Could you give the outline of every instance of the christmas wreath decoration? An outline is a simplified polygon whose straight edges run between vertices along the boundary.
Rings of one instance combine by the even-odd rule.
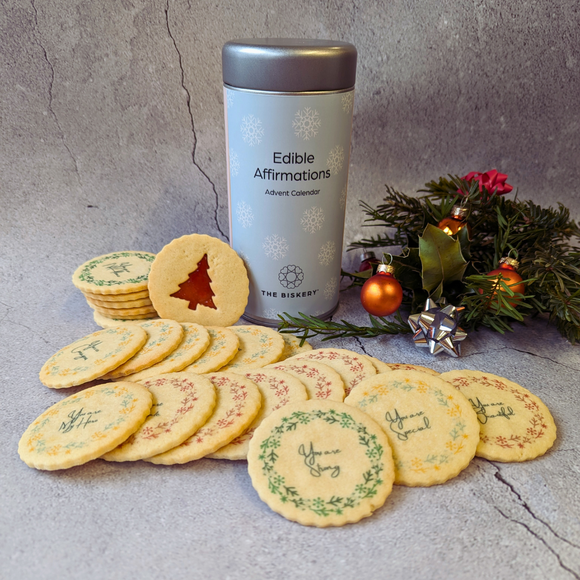
[[[460,314],[462,328],[468,331],[486,327],[501,333],[512,330],[512,325],[531,316],[547,314],[563,336],[573,344],[580,340],[580,248],[574,245],[580,235],[579,225],[570,216],[569,210],[560,203],[556,209],[509,197],[513,189],[507,182],[507,175],[492,170],[484,173],[472,172],[462,177],[451,175],[427,183],[417,196],[409,196],[387,185],[384,201],[376,207],[360,201],[367,226],[382,228],[380,233],[351,244],[348,250],[398,249],[398,254],[389,259],[392,274],[402,287],[402,304],[413,315],[421,312],[428,299],[430,305],[440,303],[455,307]],[[281,315],[280,331],[298,333],[303,340],[313,335],[324,335],[324,340],[347,336],[369,337],[415,331],[415,327],[403,319],[398,310],[393,319],[370,314],[371,326],[355,326],[346,321],[324,321],[312,316]],[[378,260],[366,260],[358,272],[341,272],[354,286],[361,286],[385,272]]]

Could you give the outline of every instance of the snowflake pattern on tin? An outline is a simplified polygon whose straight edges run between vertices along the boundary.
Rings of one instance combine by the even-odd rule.
[[[280,259],[286,256],[289,249],[286,239],[276,234],[266,237],[263,244],[263,248],[265,251],[266,256],[276,260]]]
[[[327,159],[327,166],[334,175],[338,174],[342,168],[344,163],[344,150],[342,146],[336,146],[331,150]]]
[[[243,228],[248,228],[252,226],[254,219],[254,215],[251,206],[242,200],[241,202],[238,202],[236,209],[236,214],[238,221]]]
[[[332,241],[327,241],[321,248],[318,254],[318,260],[321,265],[326,266],[330,265],[334,258],[336,253],[336,244]]]
[[[316,136],[320,128],[321,122],[318,112],[308,107],[307,107],[302,110],[297,111],[292,125],[296,136],[301,138],[306,141]]]
[[[234,92],[226,89],[226,100],[227,108],[228,110],[232,108],[234,104],[235,101],[234,96]]]
[[[338,281],[337,277],[331,277],[327,283],[324,290],[324,296],[326,300],[331,300],[335,296],[338,286]]]
[[[346,208],[347,198],[347,186],[346,183],[341,192],[339,202],[340,207],[343,212]]]
[[[265,310],[264,313],[265,318],[269,319],[274,320],[278,319],[278,315],[284,314],[279,310],[274,308],[270,308]]]
[[[251,147],[255,145],[260,144],[264,136],[264,129],[261,120],[250,114],[242,118],[241,131],[243,140]]]
[[[323,210],[324,209],[314,206],[311,208],[305,210],[301,219],[301,223],[302,227],[306,232],[313,233],[321,229],[325,218]]]
[[[342,104],[342,108],[345,113],[349,113],[353,110],[354,100],[354,91],[350,91],[352,92],[344,93],[342,96],[341,100]]]
[[[229,156],[230,171],[231,175],[237,176],[239,174],[239,170],[241,166],[240,163],[239,158],[236,152],[232,149],[230,149]]]

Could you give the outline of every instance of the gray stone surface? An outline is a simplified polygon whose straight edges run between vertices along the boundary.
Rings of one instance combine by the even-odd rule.
[[[57,349],[96,329],[86,302],[69,280],[74,269],[89,258],[112,251],[130,249],[157,252],[175,237],[196,231],[227,239],[228,229],[220,60],[221,45],[232,37],[283,36],[338,38],[355,43],[359,56],[346,241],[358,238],[362,232],[358,198],[377,204],[387,183],[410,193],[437,175],[495,168],[508,174],[522,197],[546,204],[564,203],[579,218],[580,92],[580,16],[576,2],[475,2],[313,2],[104,1],[6,0],[0,7],[0,445],[0,579],[233,578],[580,578],[580,534],[578,396],[580,353],[541,318],[505,337],[485,331],[470,334],[461,359],[432,358],[404,336],[336,344],[394,361],[431,365],[440,371],[458,368],[484,369],[517,381],[541,397],[553,412],[560,433],[555,446],[545,457],[522,464],[502,464],[476,459],[458,478],[436,488],[396,488],[376,515],[352,527],[321,530],[302,527],[273,514],[256,496],[243,463],[203,460],[179,467],[109,464],[99,460],[64,472],[45,473],[28,468],[16,455],[18,440],[32,419],[74,389],[51,391],[37,381],[40,367]],[[355,290],[345,292],[337,317],[365,323]]]

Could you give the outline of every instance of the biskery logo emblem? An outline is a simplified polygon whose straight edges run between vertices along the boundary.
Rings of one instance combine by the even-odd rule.
[[[286,288],[291,289],[299,287],[302,283],[304,279],[304,273],[302,269],[298,266],[294,265],[287,265],[281,269],[278,275],[278,279],[281,285]]]

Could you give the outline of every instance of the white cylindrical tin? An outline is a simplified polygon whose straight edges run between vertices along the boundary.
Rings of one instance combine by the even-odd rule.
[[[338,304],[357,54],[353,44],[332,41],[289,39],[244,39],[225,43],[222,53],[230,223],[230,244],[245,261],[250,281],[250,294],[244,318],[259,324],[276,325],[280,313],[314,315],[323,318],[330,316]]]

